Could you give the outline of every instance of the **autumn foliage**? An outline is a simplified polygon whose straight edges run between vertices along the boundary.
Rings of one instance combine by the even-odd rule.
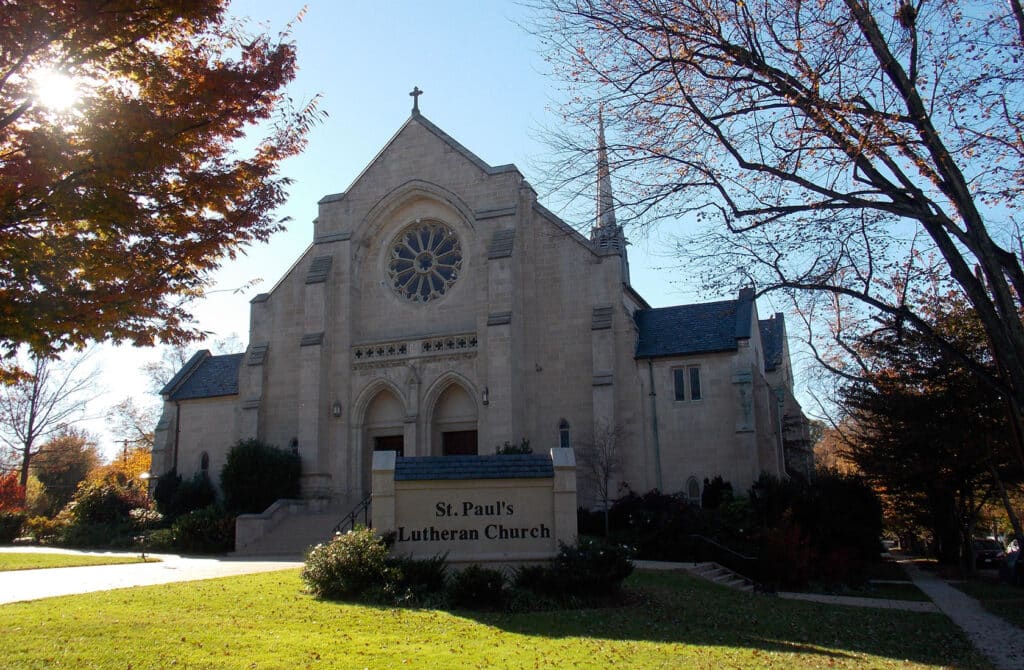
[[[22,344],[43,356],[98,340],[129,341],[143,346],[158,341],[184,341],[195,335],[185,301],[201,293],[212,269],[250,243],[264,241],[282,225],[271,214],[285,199],[288,180],[277,173],[282,160],[302,150],[309,125],[321,116],[313,103],[293,110],[283,91],[296,70],[295,49],[286,32],[276,37],[253,33],[226,15],[227,0],[80,1],[64,0],[16,0],[4,3],[0,18],[0,295],[0,353],[9,355]],[[77,92],[71,105],[63,109],[49,104],[38,88],[47,81]]]
[[[17,512],[23,510],[25,502],[25,487],[21,486],[19,482],[19,476],[17,472],[12,471],[0,475],[0,512]]]

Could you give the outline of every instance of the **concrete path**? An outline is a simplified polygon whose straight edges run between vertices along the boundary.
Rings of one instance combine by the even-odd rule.
[[[225,557],[187,557],[165,554],[146,554],[160,559],[160,562],[15,571],[0,571],[0,604],[123,588],[207,579],[301,567],[302,561],[293,557],[269,557],[256,560]],[[2,547],[0,552],[11,553],[35,552],[139,556],[138,552],[89,552],[33,547]]]
[[[776,596],[786,599],[859,607],[933,613],[939,613],[939,609],[933,602],[901,600],[848,596],[792,592],[778,592]]]
[[[899,562],[917,587],[930,597],[943,613],[962,629],[978,650],[983,654],[1000,670],[1021,670],[1024,666],[1024,631],[983,609],[978,602],[939,578],[916,567],[910,560]]]

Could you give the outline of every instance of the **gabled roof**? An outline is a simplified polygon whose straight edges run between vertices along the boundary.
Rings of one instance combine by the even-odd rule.
[[[773,317],[758,321],[761,340],[764,351],[764,364],[767,371],[775,370],[782,362],[783,350],[783,340],[785,331],[784,318],[781,313],[776,313]]]
[[[201,350],[193,356],[159,393],[172,401],[237,395],[239,370],[244,354],[235,354],[212,356],[208,350]]]
[[[347,195],[378,160],[383,156],[402,133],[411,125],[415,123],[434,135],[487,175],[492,175],[510,172],[518,172],[518,168],[513,164],[494,166],[488,164],[429,120],[419,112],[414,112],[356,177],[345,192],[326,195],[317,204],[323,204],[343,200]]]
[[[738,299],[732,300],[639,310],[635,314],[639,335],[636,353],[636,358],[649,358],[737,350],[737,340],[751,338],[751,321],[754,297],[752,289],[741,289]]]

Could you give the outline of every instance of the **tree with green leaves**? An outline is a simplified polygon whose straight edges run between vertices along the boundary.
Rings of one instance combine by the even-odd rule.
[[[278,174],[281,162],[303,150],[308,130],[321,116],[315,101],[294,109],[284,91],[296,71],[296,54],[287,29],[277,37],[255,32],[227,14],[228,0],[154,0],[142,3],[128,0],[8,0],[0,13],[0,243],[0,353],[10,358],[23,344],[41,358],[103,339],[149,346],[157,341],[182,342],[198,337],[186,303],[202,294],[212,270],[250,243],[264,241],[283,224],[271,214],[285,199],[288,179]]]
[[[54,516],[73,498],[78,487],[101,462],[100,456],[95,439],[85,431],[72,428],[66,428],[42,444],[32,463],[32,471],[43,486],[46,503],[45,515]]]
[[[1020,526],[1007,496],[1007,488],[1024,483],[1024,474],[1013,457],[1004,399],[973,375],[958,357],[952,356],[928,337],[912,328],[880,330],[860,343],[862,359],[871,368],[862,379],[846,384],[842,390],[842,404],[847,413],[844,453],[887,499],[888,507],[916,521],[918,526],[930,530],[940,557],[948,562],[970,561],[972,539],[979,512],[986,503],[1005,504],[1016,529]],[[975,358],[993,365],[982,325],[965,302],[939,294],[918,309],[929,316],[931,327]]]

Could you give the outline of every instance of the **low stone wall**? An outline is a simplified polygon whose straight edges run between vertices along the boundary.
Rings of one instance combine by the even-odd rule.
[[[394,554],[425,558],[446,553],[450,563],[489,563],[512,564],[545,560],[557,555],[559,543],[573,544],[577,535],[575,459],[571,449],[552,449],[549,455],[469,456],[398,458],[395,452],[375,452],[373,464],[373,526],[380,533],[395,532]]]

